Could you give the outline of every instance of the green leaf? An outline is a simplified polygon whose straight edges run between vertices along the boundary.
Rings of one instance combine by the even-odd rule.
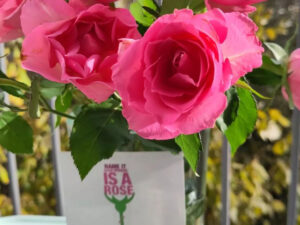
[[[236,90],[230,90],[230,95],[236,95],[235,97],[231,97],[229,100],[228,106],[222,116],[218,118],[217,123],[219,128],[225,135],[231,146],[232,155],[234,154],[240,145],[244,143],[249,135],[253,132],[257,118],[257,112],[256,103],[250,91],[242,88],[231,88]],[[230,111],[235,111],[231,109],[232,105],[237,106],[231,101],[237,101],[236,98],[238,98],[238,106],[237,113],[232,116],[230,121],[228,116],[224,116]]]
[[[0,102],[4,102],[5,98],[4,92],[0,92]]]
[[[197,199],[193,204],[188,207],[187,207],[186,211],[187,219],[187,223],[188,225],[192,225],[195,224],[198,219],[203,215],[205,207],[205,203],[204,199],[200,198],[202,199]]]
[[[164,0],[162,6],[161,11],[161,15],[172,13],[174,12],[174,9],[179,9],[186,8],[189,4],[189,0]]]
[[[152,140],[144,139],[141,137],[135,134],[135,138],[139,141],[142,147],[142,150],[151,151],[169,151],[173,153],[178,153],[181,151],[180,147],[176,144],[174,139],[166,140]]]
[[[60,112],[66,112],[71,105],[72,101],[72,91],[67,89],[66,88],[66,92],[65,90],[64,93],[56,98],[55,105],[56,110]],[[56,126],[58,126],[60,124],[61,118],[60,116],[57,117]]]
[[[19,154],[28,154],[33,153],[33,133],[32,129],[26,121],[15,113],[11,112],[4,112],[0,114],[0,145],[1,145],[6,149],[11,152]]]
[[[50,99],[57,96],[61,95],[65,88],[65,84],[53,82],[45,79],[40,82],[40,91],[43,97]]]
[[[267,47],[273,54],[274,58],[275,56],[276,61],[280,63],[281,64],[287,59],[288,55],[284,48],[283,48],[279,45],[275,43],[269,42],[264,42],[264,43]]]
[[[116,149],[124,143],[127,139],[128,133],[128,129],[126,121],[122,116],[121,112],[112,110],[103,109],[96,107],[91,108],[87,108],[80,113],[74,123],[70,139],[70,146],[73,158],[82,179],[84,179],[93,166],[102,160],[110,158]]]
[[[246,75],[247,80],[251,83],[254,84],[258,85],[275,86],[281,85],[282,81],[282,77],[285,73],[285,68],[281,65],[277,63],[276,63],[269,57],[265,55],[263,55],[263,65],[259,68],[254,70]]]
[[[267,97],[261,94],[255,90],[246,82],[240,79],[241,80],[238,80],[235,85],[235,86],[246,89],[247,90],[251,92],[255,95],[262,99],[269,100],[272,98],[268,97]]]
[[[179,145],[183,152],[186,159],[193,170],[195,172],[196,172],[198,160],[199,160],[199,154],[201,150],[202,152],[202,144],[200,139],[199,134],[193,134],[191,135],[181,135],[177,137],[176,136],[175,142]]]
[[[15,87],[4,86],[0,84],[0,89],[1,89],[11,95],[16,96],[14,97],[24,98],[24,94],[22,90]],[[9,79],[1,70],[0,73],[0,78],[2,78]]]
[[[188,6],[191,9],[196,13],[203,11],[204,7],[205,9],[205,4],[203,0],[190,0]]]
[[[230,88],[226,93],[228,104],[227,108],[224,112],[222,116],[223,116],[224,121],[227,126],[231,125],[231,124],[236,118],[238,114],[239,104],[239,98],[235,88]]]
[[[250,73],[247,74],[246,77],[248,81],[252,84],[258,85],[273,86],[273,87],[281,84],[282,80],[282,77],[270,71],[262,69],[258,68],[260,69],[255,69]]]
[[[277,63],[272,60],[269,56],[263,55],[263,66],[262,64],[261,69],[263,69],[271,72],[277,75],[282,76],[285,72],[285,67],[284,67],[280,64]]]
[[[130,11],[133,16],[138,23],[146,27],[149,27],[155,20],[158,14],[156,5],[154,4],[152,0],[140,0],[136,2],[135,2],[130,5]]]

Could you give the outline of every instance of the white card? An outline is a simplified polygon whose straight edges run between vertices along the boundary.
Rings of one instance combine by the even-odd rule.
[[[118,152],[110,159],[97,164],[82,183],[77,170],[69,153],[63,152],[60,155],[60,165],[62,170],[65,210],[68,225],[165,225],[185,225],[185,203],[183,155],[174,155],[168,152]]]

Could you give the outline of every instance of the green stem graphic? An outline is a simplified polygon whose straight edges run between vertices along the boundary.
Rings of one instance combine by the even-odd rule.
[[[131,197],[126,196],[121,200],[118,199],[114,196],[109,197],[106,193],[105,196],[107,200],[115,205],[115,209],[119,212],[120,218],[120,225],[125,225],[124,220],[124,213],[126,210],[128,202],[129,204],[132,201],[135,195],[134,193]]]
[[[120,213],[120,225],[124,225],[124,214],[122,213]]]

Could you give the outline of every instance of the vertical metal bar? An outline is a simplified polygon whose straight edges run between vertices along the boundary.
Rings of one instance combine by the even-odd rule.
[[[221,225],[229,225],[230,223],[230,179],[231,157],[231,153],[229,144],[225,136],[223,137],[222,154],[221,174],[222,178],[222,202],[221,221]]]
[[[156,0],[157,4],[160,6],[162,6],[162,1],[164,0]]]
[[[12,200],[13,206],[13,212],[16,216],[17,215],[21,214],[21,207],[20,194],[18,177],[17,172],[17,166],[16,155],[10,152],[7,153],[8,163],[8,170],[10,181],[9,186],[10,196]],[[1,58],[0,60],[1,66],[0,64],[1,69],[5,74],[6,70],[5,58]],[[4,51],[4,44],[0,44],[0,55],[3,56],[5,52]],[[9,96],[5,95],[5,101],[8,105],[9,102],[8,97]]]
[[[8,157],[8,170],[10,181],[10,188],[9,188],[11,197],[13,204],[13,213],[16,215],[20,215],[21,213],[21,207],[20,194],[18,177],[17,172],[17,166],[16,155],[10,152],[9,151],[7,155]]]
[[[291,166],[291,182],[289,188],[288,197],[287,218],[287,225],[296,225],[297,219],[297,202],[298,198],[297,193],[297,188],[299,172],[299,165],[300,137],[300,114],[299,110],[295,109],[293,112],[292,125],[292,130],[293,140],[291,150],[290,162]],[[296,0],[296,3],[298,7],[298,17],[300,20],[300,11],[299,13],[300,5],[300,0]],[[298,34],[297,41],[297,45],[299,48],[300,44],[300,34]]]
[[[291,168],[291,182],[289,188],[288,198],[287,225],[296,225],[297,217],[297,188],[299,169],[299,152],[300,142],[299,144],[300,136],[300,113],[296,108],[293,113],[292,124],[293,143],[292,144],[290,160]]]
[[[60,172],[61,171],[58,158],[59,156],[59,152],[61,151],[60,132],[58,127],[56,127],[56,118],[57,118],[55,114],[51,113],[50,116],[50,121],[52,144],[52,159],[54,168],[55,178],[55,190],[57,205],[57,215],[63,216],[64,214],[64,200],[63,195],[62,180],[62,176]],[[53,98],[50,103],[51,107],[55,109],[55,101]]]

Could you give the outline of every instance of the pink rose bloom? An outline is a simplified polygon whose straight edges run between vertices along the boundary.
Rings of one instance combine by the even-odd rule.
[[[140,36],[137,30],[137,26],[134,19],[127,9],[112,9],[101,4],[97,4],[77,14],[72,7],[63,0],[28,0],[24,5],[21,17],[22,21],[22,27],[26,36],[23,45],[22,52],[23,60],[22,64],[25,69],[36,72],[49,80],[62,83],[71,83],[79,89],[88,97],[98,102],[104,101],[114,92],[114,88],[111,77],[112,74],[111,69],[112,65],[116,63],[119,43],[119,38],[139,38]]]
[[[288,77],[288,81],[292,95],[293,101],[295,105],[299,110],[300,108],[300,88],[299,90],[300,84],[300,48],[298,49],[296,49],[291,55],[289,61],[289,71],[290,75]],[[284,88],[283,89],[283,95],[288,101],[288,96]]]
[[[107,4],[117,1],[115,0],[70,0],[69,3],[72,7],[77,9],[80,10],[84,9],[92,5],[100,3],[102,4],[109,5]]]
[[[0,42],[5,42],[16,39],[17,38],[22,36],[23,35],[21,27],[20,19],[20,15],[22,6],[25,1],[26,0],[0,0]]]
[[[239,13],[224,14],[221,10],[212,10],[204,14],[193,15],[191,10],[175,10],[174,14],[162,16],[149,28],[144,37],[136,41],[124,40],[124,45],[119,48],[124,51],[120,54],[118,62],[113,68],[113,79],[116,89],[122,98],[123,114],[129,123],[129,127],[143,137],[149,139],[170,139],[182,134],[192,134],[204,129],[213,127],[216,120],[226,108],[227,100],[224,93],[233,83],[250,70],[261,65],[263,48],[255,36],[256,26],[247,16]]]
[[[266,0],[205,0],[206,5],[209,10],[215,8],[219,8],[223,10],[225,12],[230,12],[235,11],[239,12],[248,13],[255,11],[256,8],[250,5],[264,1]]]

